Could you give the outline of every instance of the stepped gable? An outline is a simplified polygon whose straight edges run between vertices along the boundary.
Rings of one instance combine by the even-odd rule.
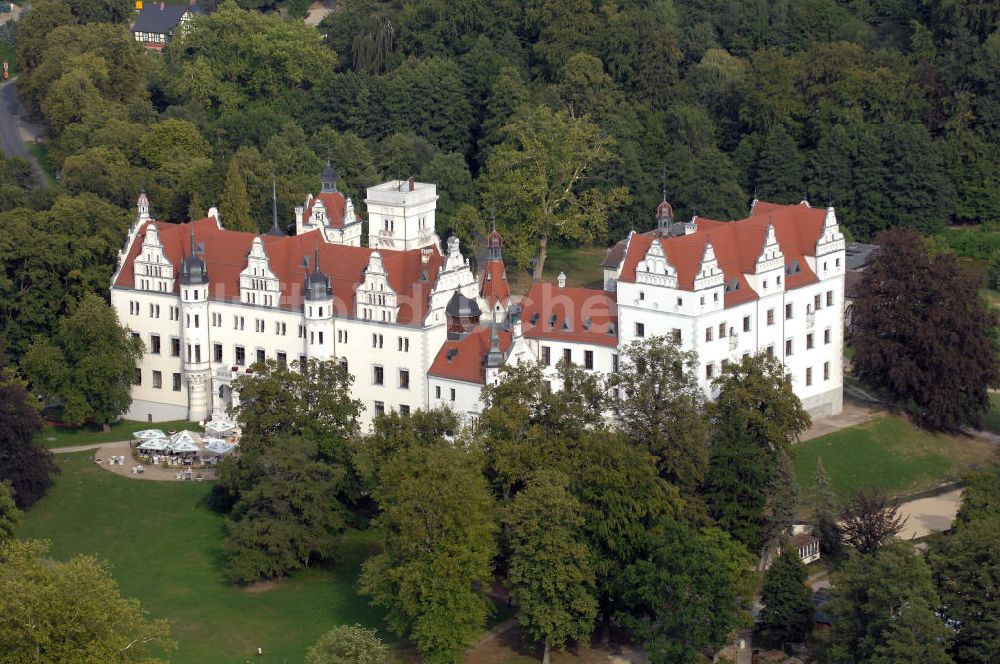
[[[692,291],[706,243],[710,241],[726,282],[737,280],[739,288],[725,292],[725,306],[731,306],[757,299],[759,295],[750,288],[743,274],[753,273],[763,245],[768,223],[773,224],[777,240],[787,266],[796,260],[801,270],[786,277],[785,288],[789,290],[818,282],[818,278],[805,260],[805,256],[814,256],[816,243],[821,236],[826,212],[824,208],[812,208],[805,204],[785,205],[756,201],[749,217],[741,220],[726,222],[700,217],[696,218],[697,230],[691,234],[674,237],[658,237],[655,232],[634,235],[624,257],[619,281],[629,283],[636,282],[636,267],[644,258],[654,240],[660,242],[668,259],[677,271],[678,289]]]
[[[529,290],[520,303],[522,307],[521,320],[524,336],[528,338],[591,344],[615,347],[618,342],[618,314],[615,294],[598,289],[559,287],[549,283],[536,282]]]
[[[459,339],[446,341],[439,350],[428,372],[430,376],[472,383],[485,384],[485,363],[491,347],[491,324],[487,323],[478,326],[471,332]],[[499,326],[497,330],[501,351],[505,357],[513,344],[511,332]]]
[[[326,214],[326,220],[321,225],[333,228],[344,228],[344,211],[346,204],[346,200],[343,194],[337,190],[333,192],[321,192],[315,196],[310,195],[307,201],[303,217],[303,223],[307,225],[318,223],[313,220],[313,208],[317,200],[322,201]],[[355,222],[362,222],[360,216],[355,212]]]
[[[247,264],[246,258],[254,239],[259,234],[220,229],[215,219],[211,217],[180,224],[156,222],[166,258],[178,267],[187,252],[192,225],[194,229],[196,243],[204,245],[203,258],[210,278],[210,297],[215,300],[240,302],[240,274]],[[443,263],[443,257],[434,249],[424,264],[420,249],[403,251],[379,249],[391,286],[399,297],[400,305],[397,320],[400,324],[420,325],[427,313],[429,296]],[[278,309],[300,310],[303,299],[302,284],[311,268],[316,245],[316,236],[311,233],[300,236],[281,237],[261,235],[271,270],[276,274],[282,286],[282,294]],[[323,272],[330,278],[333,293],[335,315],[349,317],[355,316],[355,289],[360,284],[373,249],[320,242],[319,249]],[[123,288],[135,288],[133,263],[143,247],[140,240],[132,246],[113,286]],[[137,238],[144,237],[148,221],[139,228]],[[301,264],[305,256],[310,256],[310,268]]]

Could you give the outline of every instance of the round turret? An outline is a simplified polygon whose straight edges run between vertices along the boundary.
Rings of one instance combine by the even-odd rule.
[[[328,159],[321,173],[321,191],[324,193],[331,193],[337,191],[337,181],[338,177],[336,172]]]
[[[479,324],[481,310],[476,302],[456,291],[446,306],[445,311],[447,319],[447,326],[449,337],[456,338],[468,334]]]

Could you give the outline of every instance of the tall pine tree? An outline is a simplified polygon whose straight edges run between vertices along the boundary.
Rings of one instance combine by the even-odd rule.
[[[250,214],[250,204],[245,181],[236,159],[231,159],[226,173],[225,184],[220,204],[220,211],[222,223],[227,230],[243,231],[257,233],[259,229]]]

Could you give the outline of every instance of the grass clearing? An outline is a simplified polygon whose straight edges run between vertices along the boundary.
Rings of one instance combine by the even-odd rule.
[[[565,272],[567,279],[567,286],[574,287],[603,288],[603,269],[601,265],[607,253],[607,247],[569,247],[557,245],[549,245],[543,273],[543,281],[555,283],[560,272]],[[531,284],[531,270],[515,270],[508,273],[512,294],[520,295],[526,292]]]
[[[355,593],[355,584],[362,562],[378,547],[375,533],[350,533],[343,538],[336,566],[310,569],[277,582],[262,592],[253,592],[226,583],[221,569],[221,541],[224,530],[224,517],[208,509],[203,501],[211,489],[210,483],[140,481],[117,476],[96,467],[87,452],[57,455],[56,460],[61,471],[50,494],[27,512],[18,537],[51,539],[53,556],[64,560],[79,554],[96,554],[110,563],[123,595],[138,598],[152,617],[169,619],[179,649],[169,656],[173,663],[232,662],[301,662],[306,648],[333,625],[359,623],[371,627],[381,626],[381,614]],[[265,659],[256,658],[256,647],[264,646]]]
[[[891,495],[900,495],[931,488],[945,482],[959,479],[969,471],[997,464],[997,448],[987,442],[962,436],[928,433],[899,416],[883,416],[868,422],[798,444],[793,450],[796,479],[800,488],[804,506],[811,505],[817,459],[821,456],[835,491],[842,499],[859,487],[876,486]]]
[[[130,440],[132,435],[136,431],[153,428],[165,431],[187,429],[200,431],[201,427],[197,423],[184,420],[161,422],[156,423],[122,420],[112,424],[109,432],[102,431],[102,427],[97,424],[86,424],[78,428],[73,428],[56,425],[46,425],[39,437],[43,445],[48,448],[83,445]]]

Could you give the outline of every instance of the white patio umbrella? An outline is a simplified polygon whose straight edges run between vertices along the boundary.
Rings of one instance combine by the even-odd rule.
[[[166,438],[167,434],[163,431],[158,429],[149,429],[147,430],[143,430],[137,431],[132,434],[133,438],[141,441],[162,438]]]
[[[200,448],[193,443],[185,440],[180,440],[176,441],[171,441],[166,447],[167,450],[177,453],[184,453],[199,452]]]
[[[170,441],[164,437],[165,438],[157,438],[146,440],[138,446],[138,449],[142,451],[155,452],[161,452],[167,449]]]
[[[207,434],[211,435],[213,434],[222,438],[232,432],[236,424],[228,420],[216,419],[210,421],[205,424],[205,429]]]
[[[200,433],[188,430],[182,430],[169,437],[172,445],[182,442],[190,444],[196,447],[203,444],[203,438]]]
[[[205,451],[220,456],[230,453],[236,446],[233,444],[224,442],[224,441],[214,439],[208,441],[205,446]]]

